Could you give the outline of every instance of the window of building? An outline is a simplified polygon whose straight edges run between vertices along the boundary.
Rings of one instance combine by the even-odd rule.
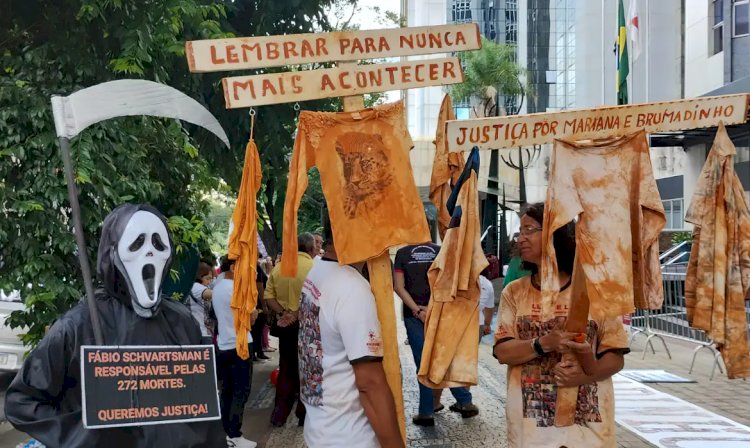
[[[452,11],[452,17],[454,23],[466,23],[472,21],[471,6],[471,1],[454,1]]]
[[[712,0],[711,5],[710,17],[712,17],[712,28],[710,32],[709,45],[710,54],[713,55],[723,51],[723,27],[724,23],[723,10],[723,0]]]
[[[736,0],[733,4],[733,36],[738,37],[750,35],[750,0]]]
[[[664,230],[680,230],[684,229],[684,214],[683,199],[679,199],[663,200],[662,203],[665,211],[666,219]]]

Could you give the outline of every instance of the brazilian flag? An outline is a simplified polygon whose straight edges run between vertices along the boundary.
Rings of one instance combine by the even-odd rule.
[[[617,99],[617,104],[628,104],[627,78],[629,73],[629,61],[627,47],[627,36],[625,16],[624,11],[623,0],[619,0],[618,11],[618,37],[616,45],[617,65],[616,85]]]

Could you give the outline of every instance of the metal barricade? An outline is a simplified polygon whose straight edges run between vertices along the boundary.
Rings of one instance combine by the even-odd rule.
[[[665,337],[679,339],[698,345],[694,350],[689,373],[692,373],[696,358],[699,352],[703,350],[711,351],[713,358],[713,365],[710,378],[713,379],[716,369],[724,373],[721,362],[721,356],[714,343],[703,331],[691,328],[687,320],[684,289],[686,274],[684,266],[663,266],[662,270],[664,294],[664,304],[660,310],[637,310],[632,317],[631,326],[632,332],[629,343],[632,344],[637,335],[642,334],[646,336],[646,340],[642,358],[644,360],[649,348],[654,355],[655,351],[652,340],[657,339],[661,341],[669,358],[672,359]],[[746,312],[750,323],[750,307],[746,307]]]

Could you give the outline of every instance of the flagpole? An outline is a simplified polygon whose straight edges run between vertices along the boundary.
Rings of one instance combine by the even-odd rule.
[[[650,42],[650,7],[649,2],[645,2],[646,8],[646,30],[645,34],[640,36],[642,43],[645,39],[645,58],[646,80],[646,102],[650,102],[649,80],[649,76]]]

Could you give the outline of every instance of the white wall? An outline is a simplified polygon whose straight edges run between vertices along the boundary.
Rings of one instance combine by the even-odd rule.
[[[442,86],[413,89],[408,90],[406,95],[407,101],[407,120],[410,133],[414,141],[429,139],[434,139],[438,115],[444,92]],[[407,22],[408,26],[443,25],[447,23],[447,7],[446,0],[403,0],[408,2]],[[444,54],[408,57],[411,60],[436,58],[447,56]]]
[[[724,51],[709,57],[709,45],[710,25],[708,15],[709,11],[708,0],[685,0],[685,97],[690,98],[698,96],[722,86],[724,79]]]
[[[639,0],[639,17],[641,32],[641,55],[635,59],[628,39],[629,58],[631,63],[628,90],[630,103],[638,103],[679,99],[681,92],[681,0]],[[613,51],[617,33],[617,0],[602,0],[598,1],[580,1],[576,3],[576,62],[577,66],[576,81],[576,108],[587,108],[616,103],[616,57]],[[626,0],[624,6],[627,15],[630,0]],[[706,0],[687,0],[689,2]]]

